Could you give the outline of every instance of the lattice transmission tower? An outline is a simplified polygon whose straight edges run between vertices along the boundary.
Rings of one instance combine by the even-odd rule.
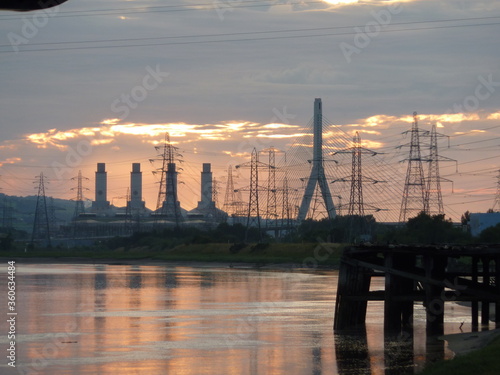
[[[425,212],[429,215],[440,215],[444,214],[444,208],[442,196],[441,185],[441,181],[452,182],[451,180],[440,177],[439,168],[439,161],[452,161],[456,162],[456,160],[441,156],[438,151],[438,137],[448,137],[442,134],[436,132],[436,125],[432,125],[431,131],[429,135],[430,138],[428,164],[428,171],[426,183],[425,198]]]
[[[497,188],[493,206],[492,209],[492,210],[496,212],[500,212],[500,169],[498,170],[497,181]]]
[[[219,181],[214,177],[212,180],[212,200],[215,204],[215,208],[218,208],[219,206]]]
[[[414,216],[421,212],[426,210],[425,197],[426,186],[424,176],[420,146],[420,135],[421,131],[418,128],[418,121],[417,112],[413,112],[413,119],[414,119],[411,130],[404,133],[410,133],[411,137],[410,143],[403,146],[410,146],[409,156],[407,160],[408,164],[404,188],[402,202],[400,212],[399,221],[404,222],[414,214]]]
[[[377,183],[386,182],[362,175],[362,156],[366,154],[372,156],[380,154],[376,152],[363,147],[361,144],[361,139],[357,131],[353,138],[353,146],[347,149],[335,152],[331,155],[351,153],[352,157],[351,175],[346,178],[346,177],[332,181],[333,183],[339,181],[343,182],[350,181],[350,198],[348,208],[348,216],[365,216],[365,207],[379,212],[381,209],[375,207],[369,204],[364,203],[363,190],[363,183],[368,182],[373,184]]]
[[[262,239],[261,234],[261,217],[259,201],[259,191],[266,190],[261,186],[259,184],[259,169],[269,169],[269,165],[259,161],[259,154],[255,147],[251,154],[251,161],[236,166],[236,168],[250,168],[250,184],[247,188],[238,189],[238,191],[249,191],[249,196],[246,227],[246,237],[248,236],[248,232],[251,227],[256,227],[259,232],[260,239]]]
[[[35,210],[35,214],[32,235],[31,242],[33,245],[35,241],[46,241],[46,243],[50,248],[51,244],[51,236],[50,231],[49,216],[46,193],[45,186],[47,182],[42,172],[40,175],[36,177],[38,179],[33,183],[38,183],[38,187],[37,200]]]
[[[85,213],[84,198],[83,190],[90,190],[83,187],[83,180],[89,180],[88,178],[83,176],[80,169],[77,177],[70,178],[73,181],[77,180],[77,184],[76,188],[71,188],[71,192],[72,191],[76,190],[77,193],[76,198],[72,199],[75,201],[75,207],[73,215],[73,220],[77,220],[80,215]]]
[[[261,151],[268,154],[268,174],[267,188],[266,221],[266,227],[275,227],[277,223],[278,215],[277,195],[276,172],[276,152],[280,151],[271,146],[270,148]]]
[[[285,169],[285,175],[283,179],[282,186],[282,200],[281,223],[281,227],[287,231],[288,231],[293,227],[293,223],[294,219],[292,217],[292,211],[290,205],[289,192],[290,188],[288,182],[288,177]]]
[[[232,171],[232,167],[233,166],[229,165],[227,171],[227,176],[226,187],[223,206],[222,209],[225,212],[230,216],[234,215],[236,213],[235,206],[236,198]]]
[[[227,171],[226,186],[223,205],[222,210],[230,216],[234,218],[243,215],[244,211],[244,203],[241,197],[241,193],[239,190],[235,189],[233,173],[233,169],[232,165],[229,165]]]
[[[176,167],[176,161],[182,162],[182,160],[178,158],[183,156],[178,153],[178,148],[171,143],[168,131],[165,135],[164,145],[160,146],[156,146],[155,149],[157,151],[158,155],[156,159],[150,159],[151,164],[157,161],[161,161],[161,167],[152,172],[155,175],[159,175],[159,189],[156,208],[156,218],[163,217],[173,219],[177,227],[183,220],[180,204],[178,200],[177,180],[178,174]]]

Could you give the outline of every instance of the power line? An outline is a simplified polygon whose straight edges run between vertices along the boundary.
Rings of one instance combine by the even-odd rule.
[[[126,14],[164,13],[189,11],[212,10],[218,9],[217,2],[207,3],[183,5],[154,6],[150,7],[121,8],[86,10],[81,10],[60,12],[56,13],[58,18],[75,17],[100,16],[105,15],[118,15],[122,16]],[[238,5],[228,5],[221,2],[221,9],[227,8],[234,9],[249,8],[269,6],[299,5],[308,4],[323,4],[329,6],[322,0],[304,1],[280,3],[274,1],[258,0],[247,0]],[[3,16],[0,20],[19,20],[23,18],[16,15],[10,16]]]
[[[495,138],[490,138],[482,140],[478,140],[464,143],[460,144],[454,145],[451,147],[456,147],[465,145],[479,143],[486,142],[494,140],[500,139],[500,137],[493,137]]]
[[[209,40],[193,40],[174,42],[151,43],[147,44],[104,45],[94,46],[74,47],[31,49],[19,49],[18,51],[10,50],[0,51],[0,53],[37,52],[52,52],[57,51],[80,50],[111,48],[122,48],[178,45],[201,44],[254,41],[317,37],[328,36],[338,36],[355,35],[359,32],[353,31],[338,33],[326,33],[302,35],[296,35],[274,36],[272,34],[295,32],[312,31],[331,29],[336,29],[355,28],[360,26],[344,26],[340,27],[333,27],[321,29],[302,29],[290,30],[260,31],[247,32],[224,34],[213,34],[217,36],[248,35],[256,35],[264,33],[271,34],[271,36],[252,38],[237,38]],[[381,30],[380,33],[388,33],[406,31],[417,31],[466,27],[487,26],[500,25],[500,22],[492,23],[470,24],[464,25],[452,25],[412,28],[404,28],[392,30],[389,29]],[[200,33],[199,35],[158,37],[136,39],[110,40],[110,42],[121,42],[179,38],[196,38],[207,37]],[[107,41],[77,41],[75,42],[57,42],[42,44],[34,44],[28,45],[28,47],[40,45],[67,44],[100,43],[107,43]],[[2,45],[1,48],[12,48],[12,45]],[[428,23],[433,21],[424,21]]]
[[[457,205],[461,205],[471,203],[482,202],[487,201],[491,201],[491,197],[489,198],[476,200],[460,202],[455,203],[447,204],[447,206]]]
[[[449,136],[450,138],[462,136],[474,133],[476,133],[479,131],[484,131],[493,129],[498,128],[500,127],[500,125],[496,125],[491,127],[480,129],[475,129],[471,131],[462,133]]]
[[[99,40],[75,41],[46,42],[40,43],[30,43],[30,46],[40,46],[53,45],[74,44],[97,43],[124,42],[171,39],[195,38],[235,36],[236,35],[254,35],[274,33],[307,32],[346,29],[351,29],[364,27],[360,25],[350,25],[346,26],[337,26],[331,27],[309,28],[276,30],[262,31],[238,32],[225,33],[205,34],[195,34],[171,36],[150,37],[134,38],[111,39]],[[470,18],[462,19],[434,20],[435,21],[420,21],[396,23],[392,23],[391,26],[420,24],[446,22],[452,22],[468,20],[491,19],[495,19],[500,18],[500,16],[493,16],[491,17]],[[0,45],[0,48],[8,48],[12,46],[10,45]],[[351,32],[345,35],[355,34],[358,32]],[[452,26],[470,26],[468,25],[449,25]],[[401,31],[399,29],[391,31]]]

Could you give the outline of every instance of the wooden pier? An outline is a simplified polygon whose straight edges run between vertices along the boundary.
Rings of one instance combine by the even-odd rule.
[[[384,329],[386,333],[399,334],[410,329],[413,325],[413,310],[415,302],[422,302],[426,309],[426,326],[428,335],[442,335],[446,301],[468,301],[471,305],[471,321],[473,330],[478,330],[480,317],[481,325],[488,325],[490,320],[490,305],[495,304],[494,323],[500,329],[500,285],[497,281],[500,277],[500,246],[440,246],[428,245],[414,246],[392,245],[383,246],[375,245],[351,246],[345,250],[341,259],[335,311],[334,330],[338,332],[364,326],[368,301],[384,301]],[[372,277],[385,277],[385,290],[370,290]],[[479,305],[482,311],[479,317]]]

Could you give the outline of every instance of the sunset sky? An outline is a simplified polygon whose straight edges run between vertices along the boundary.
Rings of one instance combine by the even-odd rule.
[[[454,182],[441,182],[446,215],[457,221],[465,211],[483,212],[494,205],[500,158],[500,44],[500,3],[496,1],[448,1],[416,0],[400,1],[354,0],[294,1],[214,0],[168,1],[71,0],[51,10],[25,13],[0,12],[0,114],[0,187],[5,195],[35,195],[34,177],[42,172],[50,179],[46,194],[59,198],[75,198],[75,177],[80,169],[87,178],[85,195],[93,200],[96,163],[106,162],[109,182],[108,200],[123,206],[133,162],[141,162],[144,175],[144,197],[149,208],[155,208],[158,185],[152,171],[159,166],[149,161],[156,157],[155,145],[161,144],[166,130],[183,156],[180,200],[183,207],[191,210],[200,198],[199,178],[202,163],[211,162],[214,175],[220,182],[219,200],[222,205],[227,167],[247,162],[253,147],[261,150],[273,146],[287,153],[288,170],[298,192],[302,188],[299,179],[307,176],[307,155],[297,156],[298,145],[307,143],[314,98],[322,98],[325,121],[336,126],[325,127],[326,154],[351,146],[348,141],[358,130],[365,146],[381,154],[367,161],[365,174],[385,182],[375,190],[365,189],[365,202],[388,210],[377,213],[380,220],[397,221],[405,174],[409,137],[401,133],[410,129],[413,111],[418,112],[421,130],[429,130],[434,123],[442,135],[439,142],[441,156],[458,161],[441,163],[441,176]],[[330,181],[345,178],[350,171],[349,154],[336,155],[338,165],[327,168]],[[346,183],[331,183],[332,193],[347,204],[350,192]],[[248,170],[240,170],[235,181],[238,186],[248,185]],[[279,163],[284,166],[283,153],[278,154]],[[428,153],[423,143],[422,154]]]

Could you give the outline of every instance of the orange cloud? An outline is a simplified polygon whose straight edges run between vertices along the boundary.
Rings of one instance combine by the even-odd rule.
[[[26,139],[40,148],[54,147],[63,150],[67,148],[65,142],[82,137],[95,138],[90,141],[93,146],[111,144],[119,135],[141,137],[143,142],[154,144],[159,144],[165,133],[169,133],[172,138],[184,137],[183,143],[192,142],[198,139],[218,141],[230,139],[234,134],[239,134],[243,137],[254,137],[258,133],[260,137],[264,133],[271,133],[276,129],[290,129],[297,128],[297,125],[281,124],[275,123],[269,124],[241,121],[231,121],[213,124],[197,124],[175,123],[154,124],[134,123],[120,124],[118,119],[106,119],[101,122],[101,127],[87,127],[62,131],[52,129],[44,133],[27,134]],[[301,135],[275,134],[269,134],[268,138],[286,138],[295,137]]]
[[[488,115],[487,119],[490,120],[496,120],[500,119],[500,111],[498,112],[493,113],[489,115]]]
[[[14,158],[9,158],[4,161],[1,161],[0,163],[0,167],[4,166],[6,164],[14,164],[19,162],[23,160],[22,159],[18,157],[12,157]]]

